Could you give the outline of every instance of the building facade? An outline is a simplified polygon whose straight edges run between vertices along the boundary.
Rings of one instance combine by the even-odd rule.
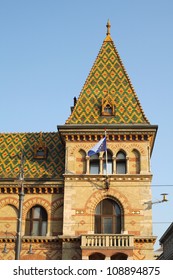
[[[163,253],[158,256],[159,261],[160,260],[173,260],[173,223],[171,223],[169,227],[167,229],[162,236],[159,241],[161,246],[162,252]]]
[[[71,108],[71,113],[64,125],[58,126],[56,133],[0,133],[0,259],[14,259],[18,249],[20,259],[54,260],[107,259],[115,260],[132,259],[138,260],[153,259],[153,248],[156,238],[152,232],[151,187],[152,174],[150,168],[150,161],[158,126],[150,124],[144,113],[137,96],[118,53],[110,34],[110,23],[107,22],[107,33],[96,59],[78,98],[74,98],[74,104]],[[107,150],[88,157],[88,151],[106,135]]]

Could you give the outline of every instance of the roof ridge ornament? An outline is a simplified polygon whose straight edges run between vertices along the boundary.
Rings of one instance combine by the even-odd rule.
[[[110,20],[108,19],[106,27],[107,27],[107,31],[106,35],[110,35],[110,29],[111,27]]]

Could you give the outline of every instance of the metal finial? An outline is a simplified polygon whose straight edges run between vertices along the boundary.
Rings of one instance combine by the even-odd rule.
[[[42,142],[43,134],[44,133],[40,132],[39,141],[40,146],[42,146],[43,140]]]
[[[107,28],[107,35],[110,35],[110,30],[111,26],[110,21],[109,19],[106,26]]]

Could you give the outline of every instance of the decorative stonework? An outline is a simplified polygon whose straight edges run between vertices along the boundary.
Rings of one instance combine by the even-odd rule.
[[[118,201],[120,205],[124,205],[126,202],[126,206],[125,208],[123,207],[125,213],[124,214],[126,215],[131,212],[131,208],[129,204],[129,202],[125,195],[124,195],[116,190],[112,189],[109,189],[105,194],[105,191],[97,191],[94,193],[92,195],[88,200],[85,205],[86,213],[89,214],[93,215],[96,207],[99,202],[106,198],[110,198]]]
[[[0,208],[4,207],[6,205],[12,205],[17,209],[18,209],[18,205],[19,203],[17,198],[13,197],[7,197],[0,200]]]
[[[139,250],[134,250],[133,253],[133,259],[136,260],[144,260],[145,259],[145,255],[141,254],[141,251]]]
[[[41,197],[34,197],[29,199],[23,203],[23,217],[24,221],[26,219],[26,215],[30,208],[34,207],[33,206],[38,204],[38,205],[42,206],[46,210],[48,215],[48,220],[50,217],[51,207],[50,202],[45,199]]]
[[[64,173],[65,181],[71,181],[75,182],[79,181],[88,182],[89,186],[94,186],[95,183],[96,187],[98,182],[103,183],[105,182],[105,174],[104,176],[102,175],[83,174],[79,175],[75,174],[67,174],[69,173],[65,174]],[[110,174],[112,175],[108,175],[109,181],[116,182],[150,182],[151,180],[151,176],[153,175],[144,175],[144,173],[141,177],[139,174],[126,174],[122,175],[116,174]],[[101,188],[101,185],[100,186]]]
[[[64,198],[62,197],[60,198],[59,198],[52,202],[51,207],[51,216],[53,217],[55,213],[55,212],[58,208],[62,207],[64,202]]]

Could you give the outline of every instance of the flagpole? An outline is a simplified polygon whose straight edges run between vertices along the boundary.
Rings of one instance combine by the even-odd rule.
[[[106,147],[106,152],[105,150],[106,156],[106,178],[108,175],[108,171],[107,166],[108,160],[107,147],[107,146]],[[106,137],[106,128],[105,130],[105,139]],[[107,139],[106,140],[106,145],[107,145]]]

